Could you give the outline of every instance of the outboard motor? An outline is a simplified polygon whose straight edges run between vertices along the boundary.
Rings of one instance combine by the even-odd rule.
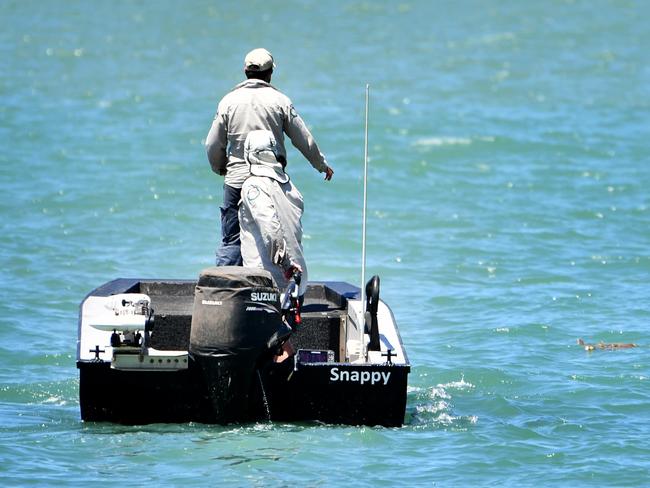
[[[251,411],[259,407],[260,398],[250,398],[258,379],[256,369],[274,354],[280,341],[291,331],[282,320],[280,310],[280,291],[275,287],[271,274],[263,269],[232,266],[206,268],[200,274],[195,292],[190,337],[189,353],[200,368],[205,381],[210,414],[205,422],[224,423],[249,420]]]

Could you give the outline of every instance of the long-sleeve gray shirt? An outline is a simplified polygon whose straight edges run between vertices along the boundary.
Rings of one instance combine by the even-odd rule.
[[[225,176],[225,184],[239,189],[248,176],[248,166],[244,159],[244,142],[248,133],[253,130],[271,130],[278,144],[277,153],[286,159],[286,152],[284,144],[284,132],[288,136],[292,143],[319,173],[325,172],[328,166],[325,158],[319,149],[312,135],[294,108],[290,99],[264,80],[249,79],[239,84],[220,101],[214,120],[206,140],[206,150],[210,164],[214,172]]]

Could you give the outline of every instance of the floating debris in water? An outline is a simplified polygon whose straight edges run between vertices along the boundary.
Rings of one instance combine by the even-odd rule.
[[[637,344],[631,343],[607,343],[601,342],[593,344],[583,342],[583,339],[580,338],[576,340],[578,345],[583,346],[586,351],[593,351],[597,349],[608,350],[628,349],[631,348],[638,347]]]

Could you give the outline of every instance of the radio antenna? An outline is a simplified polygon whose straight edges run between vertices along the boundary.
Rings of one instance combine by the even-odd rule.
[[[366,296],[365,285],[366,251],[366,231],[367,209],[367,184],[368,162],[368,130],[369,108],[369,95],[370,85],[366,83],[365,96],[365,120],[364,143],[364,167],[363,190],[363,206],[362,229],[361,288],[361,307],[360,328],[359,332],[360,336],[361,354],[363,354],[363,342],[365,327]]]

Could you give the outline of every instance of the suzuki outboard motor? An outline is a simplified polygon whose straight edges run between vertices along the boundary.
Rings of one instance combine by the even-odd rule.
[[[213,423],[225,423],[249,420],[251,411],[258,408],[259,398],[250,398],[259,377],[255,370],[276,351],[280,338],[287,336],[287,327],[282,320],[280,310],[280,292],[275,286],[270,273],[261,269],[232,266],[207,268],[201,272],[195,291],[190,338],[189,353],[200,368],[205,382],[210,415],[205,421]]]

